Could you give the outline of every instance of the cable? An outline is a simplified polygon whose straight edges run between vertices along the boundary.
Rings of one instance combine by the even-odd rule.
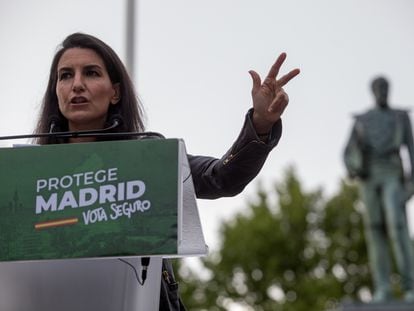
[[[136,266],[134,266],[129,262],[121,258],[118,258],[118,260],[126,264],[132,268],[136,277],[138,284],[140,284],[142,287],[144,284],[144,282],[139,279],[138,273],[135,267]]]
[[[143,286],[147,278],[147,274],[148,268],[150,261],[150,257],[141,257],[141,264],[142,268],[141,273],[141,279],[139,278],[137,270],[134,265],[133,265],[129,262],[121,258],[119,258],[117,259],[124,263],[131,267],[133,269],[137,282],[142,286]]]

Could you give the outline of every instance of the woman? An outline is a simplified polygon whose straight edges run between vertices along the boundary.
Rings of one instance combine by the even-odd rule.
[[[52,131],[77,131],[102,129],[108,127],[115,115],[123,121],[111,131],[116,132],[144,132],[142,111],[137,100],[132,83],[124,66],[114,51],[102,41],[90,35],[76,33],[67,37],[53,59],[48,83],[35,133],[44,133]],[[286,57],[283,52],[278,58],[263,83],[259,75],[254,71],[249,72],[253,81],[252,93],[253,107],[247,114],[241,133],[232,147],[221,159],[199,156],[188,156],[196,194],[200,198],[215,198],[237,194],[255,177],[261,168],[268,154],[280,139],[282,126],[280,118],[288,103],[288,97],[282,87],[300,72],[297,68],[276,80],[280,68]],[[185,310],[177,295],[177,289],[170,263],[164,260],[163,267],[163,277],[161,285],[160,310]],[[93,137],[73,137],[65,139],[56,139],[49,137],[40,137],[36,142],[40,144],[86,142],[97,140]]]

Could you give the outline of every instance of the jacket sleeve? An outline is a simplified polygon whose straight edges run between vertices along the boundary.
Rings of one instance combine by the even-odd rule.
[[[276,146],[280,139],[282,131],[282,125],[281,120],[275,123],[270,133],[266,143],[260,140],[255,131],[252,122],[252,108],[247,114],[241,132],[231,148],[220,160],[212,157],[188,155],[195,190],[197,198],[212,199],[229,196],[233,196],[241,192],[250,181],[258,174],[264,163],[270,151]]]

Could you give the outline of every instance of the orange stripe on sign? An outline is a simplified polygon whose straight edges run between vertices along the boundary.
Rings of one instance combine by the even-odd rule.
[[[35,229],[39,230],[48,228],[53,227],[63,226],[76,224],[78,222],[78,218],[67,218],[65,219],[55,220],[43,222],[35,224]]]

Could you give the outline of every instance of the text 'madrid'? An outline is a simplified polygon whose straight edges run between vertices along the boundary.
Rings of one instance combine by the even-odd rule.
[[[48,212],[58,212],[70,208],[86,208],[82,213],[83,219],[85,225],[101,221],[114,220],[122,216],[131,217],[134,213],[147,211],[151,206],[150,200],[140,200],[146,190],[146,184],[141,180],[118,181],[118,168],[110,168],[95,171],[91,171],[62,176],[39,179],[36,182],[36,193],[35,214],[42,214]],[[58,223],[73,224],[78,222],[71,219],[73,221],[59,222],[54,221],[40,224],[43,228],[54,226]],[[110,208],[109,218],[105,208],[106,203]],[[87,209],[87,207],[99,204],[99,208]]]

